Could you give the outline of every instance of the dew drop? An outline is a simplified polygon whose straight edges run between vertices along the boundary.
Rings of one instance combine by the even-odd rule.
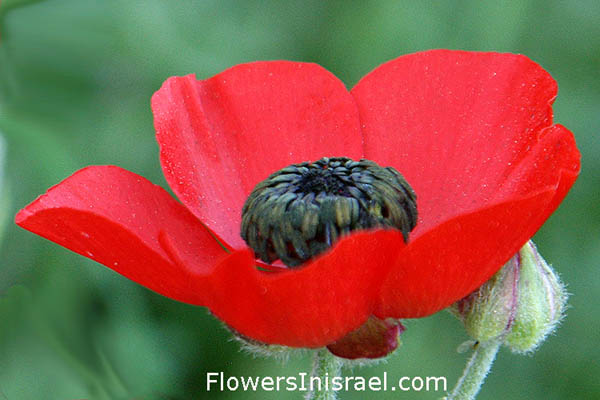
[[[84,252],[87,254],[85,255],[91,258],[95,257],[94,256],[94,254],[92,252],[88,251]]]
[[[81,236],[82,236],[87,239],[91,238],[90,237],[89,233],[85,232],[81,232]]]

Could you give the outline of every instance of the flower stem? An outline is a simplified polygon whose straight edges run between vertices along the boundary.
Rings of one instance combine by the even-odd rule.
[[[342,362],[325,348],[315,351],[311,375],[311,379],[317,376],[320,380],[320,383],[315,381],[312,385],[312,389],[305,398],[305,400],[334,400],[338,398],[332,387],[332,378],[340,376]]]
[[[494,340],[484,343],[479,343],[468,362],[462,375],[451,394],[444,399],[448,400],[470,400],[475,399],[492,365],[501,344],[499,340]]]

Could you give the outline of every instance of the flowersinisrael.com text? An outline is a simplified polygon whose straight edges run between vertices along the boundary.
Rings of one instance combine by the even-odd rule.
[[[326,375],[322,377],[312,377],[306,373],[300,373],[294,376],[227,376],[222,372],[206,372],[206,391],[294,391],[307,392],[315,390],[354,391],[370,391],[374,392],[385,391],[447,391],[447,377],[412,377],[404,376],[397,379],[389,378],[387,372],[383,372],[382,376],[363,377],[363,376],[330,377]]]

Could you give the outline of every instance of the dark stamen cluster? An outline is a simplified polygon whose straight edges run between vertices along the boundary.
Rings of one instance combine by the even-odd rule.
[[[289,166],[274,173],[256,186],[244,204],[242,215],[241,236],[262,260],[269,263],[279,259],[288,266],[297,266],[328,249],[340,237],[354,230],[378,228],[400,229],[406,242],[417,220],[416,195],[400,173],[391,167],[381,167],[371,161],[363,159],[357,162],[347,158],[334,158],[324,158],[315,162],[306,162]]]

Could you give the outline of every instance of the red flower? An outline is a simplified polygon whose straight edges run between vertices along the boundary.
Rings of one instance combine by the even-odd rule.
[[[151,100],[162,166],[168,183],[184,205],[140,176],[114,166],[93,166],[80,170],[21,211],[15,219],[18,225],[99,262],[163,295],[182,302],[205,306],[239,333],[260,341],[300,347],[320,347],[333,342],[359,327],[372,316],[400,318],[424,317],[444,308],[478,288],[526,242],[557,207],[579,174],[579,156],[572,134],[563,126],[553,125],[551,104],[558,90],[554,81],[541,67],[522,55],[436,50],[404,56],[376,68],[348,92],[342,83],[319,65],[282,61],[241,64],[201,82],[190,76],[169,78]],[[298,269],[273,272],[262,271],[239,235],[242,205],[254,186],[273,172],[294,163],[341,155],[357,160],[364,157],[400,170],[418,195],[419,221],[406,246],[399,231],[362,231],[343,238],[329,251]]]

